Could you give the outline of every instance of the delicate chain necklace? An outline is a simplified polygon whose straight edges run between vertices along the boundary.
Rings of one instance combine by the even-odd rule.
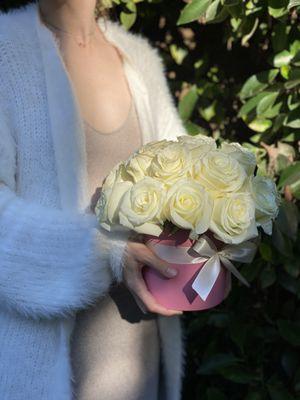
[[[42,18],[44,23],[50,27],[59,31],[66,34],[70,35],[75,41],[78,46],[82,47],[86,47],[89,42],[85,42],[81,40],[78,41],[76,38],[77,35],[71,32],[65,30],[54,25],[46,20],[44,14],[43,14],[40,9],[40,14]],[[88,36],[91,38],[95,33],[97,28],[97,24],[95,24],[95,26],[92,32],[88,33],[87,37]]]

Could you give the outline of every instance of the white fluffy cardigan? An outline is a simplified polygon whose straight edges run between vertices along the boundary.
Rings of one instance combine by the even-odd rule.
[[[85,141],[79,109],[72,85],[52,33],[40,20],[37,5],[33,3],[22,9],[0,14],[0,245],[0,400],[71,400],[72,396],[69,356],[69,341],[76,310],[89,306],[99,297],[106,294],[112,281],[121,279],[121,258],[127,235],[118,236],[99,231],[95,215],[85,212],[88,205]],[[137,109],[144,143],[154,139],[173,138],[186,132],[178,115],[164,75],[164,66],[158,52],[144,36],[127,31],[117,22],[105,21],[100,18],[98,22],[105,35],[124,54],[124,69]],[[183,334],[179,317],[159,317],[166,391],[165,400],[179,400],[184,364]]]

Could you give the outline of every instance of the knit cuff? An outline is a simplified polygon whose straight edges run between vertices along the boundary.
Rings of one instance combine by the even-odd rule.
[[[101,228],[97,228],[99,239],[99,243],[98,241],[100,247],[99,251],[103,254],[103,250],[106,253],[109,266],[112,275],[112,279],[118,283],[120,283],[123,279],[124,257],[129,236],[132,234],[130,230],[119,231],[115,231],[109,232],[100,227]]]

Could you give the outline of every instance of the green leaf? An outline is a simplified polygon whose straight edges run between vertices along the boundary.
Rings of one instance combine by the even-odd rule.
[[[274,268],[270,267],[268,267],[263,269],[260,275],[260,280],[261,288],[264,289],[269,287],[275,283],[276,281],[276,276]]]
[[[281,360],[281,364],[286,374],[289,378],[292,378],[296,370],[299,360],[299,355],[293,351],[291,350],[286,350],[282,355]]]
[[[211,314],[208,319],[207,324],[217,328],[226,327],[229,325],[229,317],[227,313],[222,313],[218,312],[220,313]]]
[[[288,79],[289,79],[284,85],[285,88],[287,89],[291,89],[295,87],[300,85],[300,69],[298,68],[291,68],[289,74]]]
[[[188,54],[188,51],[185,49],[176,45],[177,44],[171,44],[169,48],[170,49],[170,53],[173,59],[176,63],[176,64],[181,65],[184,59]]]
[[[285,65],[281,67],[280,70],[281,75],[284,79],[288,79],[289,77],[290,72],[291,68],[291,66],[289,65]]]
[[[217,103],[215,99],[210,105],[204,108],[199,108],[199,112],[202,117],[207,121],[210,121],[216,114],[216,105]]]
[[[247,17],[253,15],[254,15],[262,11],[263,11],[263,9],[262,5],[255,5],[255,2],[251,1],[249,1],[246,3],[245,14]]]
[[[258,263],[254,263],[250,264],[247,264],[243,265],[241,269],[241,273],[245,278],[248,282],[252,282],[257,276],[261,268],[261,265]]]
[[[285,273],[280,273],[278,276],[278,284],[290,293],[296,296],[299,296],[300,290],[300,286],[299,281],[289,275]],[[290,252],[289,254],[291,254],[291,250]],[[287,255],[287,256],[288,257],[290,255]]]
[[[272,235],[272,243],[279,253],[286,257],[290,257],[290,256],[292,249],[291,242],[286,235],[283,234],[282,230],[279,229],[278,223],[278,219],[274,221]],[[285,282],[280,281],[280,284],[283,284]],[[284,286],[287,290],[289,290],[288,288]],[[287,283],[290,284],[290,282]]]
[[[294,56],[298,54],[300,50],[300,40],[297,39],[293,41],[290,45],[289,49],[292,55],[294,55]]]
[[[272,45],[274,53],[278,53],[283,50],[287,48],[288,38],[288,32],[289,28],[286,23],[279,23],[275,24],[274,23],[274,27],[271,34],[272,38]]]
[[[295,398],[291,396],[289,392],[284,388],[268,385],[267,386],[268,390],[271,400],[295,400]]]
[[[290,185],[290,189],[293,195],[296,199],[300,199],[300,178],[299,180],[291,184]]]
[[[275,221],[276,224],[280,230],[282,232],[288,237],[294,241],[296,241],[298,228],[299,214],[297,205],[289,201],[283,200],[281,204],[279,209],[279,213]]]
[[[299,79],[300,79],[300,68],[292,68],[290,72],[289,78],[294,80]]]
[[[300,79],[296,79],[294,80],[290,80],[285,83],[284,82],[284,87],[289,90],[290,89],[292,89],[298,86],[300,86]]]
[[[268,119],[276,118],[280,115],[280,111],[282,107],[283,103],[282,101],[279,102],[275,104],[275,105],[264,112],[264,117]],[[274,123],[275,125],[275,120]]]
[[[288,0],[269,0],[268,2],[269,6],[268,7],[268,11],[271,16],[275,18],[279,18],[287,14],[288,12],[287,6],[288,4]]]
[[[300,107],[298,107],[286,115],[283,125],[288,127],[295,128],[300,128]]]
[[[262,257],[265,261],[271,261],[272,259],[272,248],[267,243],[263,242],[261,242],[259,246],[259,251]]]
[[[290,61],[293,59],[293,55],[288,51],[287,50],[283,50],[283,51],[275,55],[273,62],[273,65],[277,68],[279,68],[283,66],[289,65]]]
[[[229,14],[227,8],[220,5],[221,4],[221,0],[215,0],[213,5],[212,3],[207,10],[205,15],[206,21],[206,23],[214,24],[222,22],[227,18]]]
[[[249,78],[247,80],[244,84],[239,94],[240,99],[242,100],[255,95],[265,89],[268,85],[272,83],[278,74],[279,70],[277,69],[272,69],[270,70],[261,72],[261,73],[254,75],[253,75]]]
[[[126,7],[128,11],[122,11],[120,14],[120,19],[123,26],[128,30],[132,27],[135,22],[137,17],[136,6],[133,2],[128,2],[126,5]]]
[[[298,262],[294,260],[286,260],[284,264],[284,268],[287,273],[292,277],[294,278],[298,278],[300,274],[300,265],[298,265]]]
[[[235,383],[246,384],[252,383],[254,381],[258,380],[258,376],[255,372],[249,371],[241,367],[237,366],[236,366],[225,368],[220,371],[220,372],[223,377],[228,380],[235,382]]]
[[[282,154],[279,153],[276,158],[274,168],[275,166],[275,169],[276,173],[280,173],[290,165],[290,161],[288,157],[286,155]]]
[[[293,65],[299,67],[300,65],[300,49],[294,56],[292,62]]]
[[[240,0],[221,0],[221,3],[226,6],[230,7],[233,6],[238,5],[240,4]]]
[[[257,132],[264,132],[272,126],[272,121],[267,119],[261,118],[257,118],[250,123],[248,124],[249,128]]]
[[[277,327],[278,325],[279,332],[283,338],[291,344],[295,346],[300,346],[300,324],[286,320],[281,319],[277,321]]]
[[[288,4],[288,10],[289,10],[294,7],[300,6],[300,0],[290,0]]]
[[[188,23],[199,19],[200,17],[204,15],[207,9],[211,3],[211,0],[192,0],[192,2],[186,5],[182,10],[179,18],[176,25],[180,25]]]
[[[232,354],[228,353],[219,353],[213,355],[206,359],[202,361],[197,371],[198,374],[204,375],[209,374],[218,369],[224,367],[233,365],[239,362],[240,360]]]
[[[278,186],[279,188],[283,188],[284,186],[289,185],[298,181],[300,181],[300,161],[298,161],[293,164],[287,167],[282,173],[279,180]]]
[[[231,18],[230,21],[231,26],[233,30],[233,32],[237,32],[241,26],[243,21],[241,18]]]
[[[283,113],[278,113],[278,114],[273,123],[272,132],[276,133],[282,126],[284,122],[286,115]]]
[[[254,143],[258,143],[260,142],[262,138],[262,134],[260,133],[253,135],[250,137],[251,142]]]
[[[233,320],[230,324],[229,328],[231,340],[238,346],[242,352],[244,348],[244,344],[247,336],[247,329],[245,329],[245,325],[236,320]]]
[[[178,107],[180,116],[184,121],[188,120],[191,116],[192,114],[198,99],[197,86],[193,85],[188,92],[181,100]]]
[[[208,135],[208,131],[202,127],[196,124],[189,120],[188,121],[184,121],[184,125],[186,129],[190,135],[194,136],[198,134],[201,134]]]
[[[208,388],[206,392],[206,399],[209,400],[226,400],[227,398],[219,389],[213,388]]]
[[[271,92],[262,98],[259,102],[256,108],[256,111],[258,115],[262,115],[270,109],[274,104],[279,94],[279,92]]]
[[[248,393],[245,399],[246,400],[263,400],[264,398],[263,394],[258,392],[254,392],[251,390],[252,391]]]
[[[300,103],[296,94],[297,93],[290,93],[287,98],[287,102],[286,103],[289,110],[290,111],[291,111],[299,107],[300,105]]]
[[[243,105],[239,111],[238,116],[244,119],[257,105],[269,92],[265,91],[251,98]]]
[[[209,22],[214,20],[218,14],[218,13],[220,10],[221,0],[213,0],[212,2],[207,9],[205,15],[206,21]]]

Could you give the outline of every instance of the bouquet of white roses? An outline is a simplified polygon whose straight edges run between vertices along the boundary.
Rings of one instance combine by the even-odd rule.
[[[207,232],[211,233],[211,237],[203,237],[212,246],[211,239],[233,246],[242,244],[257,236],[259,226],[269,235],[272,231],[272,222],[278,213],[279,197],[276,186],[272,180],[266,177],[255,175],[256,165],[255,155],[237,143],[223,142],[219,148],[214,139],[201,135],[195,136],[179,136],[176,141],[164,140],[149,143],[143,146],[127,160],[118,164],[105,179],[100,197],[95,209],[100,225],[108,231],[121,226],[143,234],[159,237],[163,232],[165,226],[171,224],[189,233],[189,240],[193,241],[198,240]]]

